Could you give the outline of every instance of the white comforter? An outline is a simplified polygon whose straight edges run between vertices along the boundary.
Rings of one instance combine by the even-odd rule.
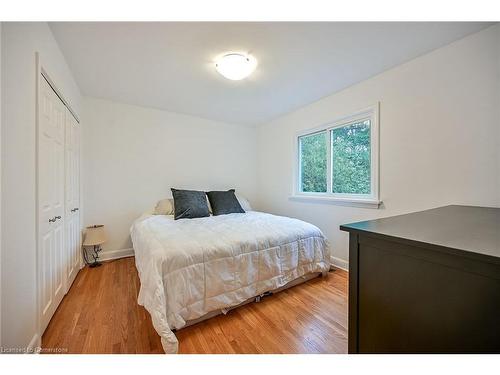
[[[263,213],[251,211],[243,214],[233,214],[194,219],[183,219],[174,221],[172,216],[156,215],[144,215],[135,221],[130,231],[135,253],[136,264],[141,282],[138,303],[144,306],[151,314],[153,325],[161,337],[162,344],[166,353],[177,353],[178,342],[171,329],[183,327],[187,321],[201,317],[209,312],[237,305],[264,292],[278,288],[299,277],[314,272],[326,272],[330,265],[327,241],[320,230],[313,225],[299,220]]]

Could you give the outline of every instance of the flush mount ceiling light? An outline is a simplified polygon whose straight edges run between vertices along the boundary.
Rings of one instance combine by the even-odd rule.
[[[241,80],[249,76],[255,69],[257,65],[257,60],[252,56],[248,54],[236,53],[227,53],[222,56],[216,60],[215,65],[217,71],[223,76],[228,79],[233,80]]]

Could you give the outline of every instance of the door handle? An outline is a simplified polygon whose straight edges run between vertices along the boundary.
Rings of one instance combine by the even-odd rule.
[[[58,219],[61,219],[61,216],[57,216],[53,219],[56,219],[54,221]]]
[[[56,220],[55,216],[53,219],[49,219],[49,221],[48,219],[49,223],[57,221]]]
[[[75,212],[79,210],[79,208],[75,208],[70,210],[72,211],[70,212]]]

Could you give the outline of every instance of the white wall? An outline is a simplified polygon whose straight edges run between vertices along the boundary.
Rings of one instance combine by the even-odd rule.
[[[152,208],[159,199],[171,196],[170,187],[202,190],[235,188],[252,202],[256,196],[256,129],[247,127],[211,121],[195,117],[97,99],[85,98],[83,137],[84,156],[83,163],[84,196],[85,203],[84,224],[88,225],[100,223],[106,225],[109,240],[103,247],[103,253],[132,247],[129,235],[129,229],[134,219],[144,212]]]
[[[38,51],[45,69],[62,94],[76,112],[81,113],[81,99],[79,90],[60,50],[47,24],[43,23],[4,23],[2,27],[2,80],[1,84],[2,92],[1,178],[2,198],[1,206],[2,244],[2,261],[1,266],[2,288],[1,318],[2,332],[2,345],[10,347],[25,347],[36,338],[36,228],[36,128],[35,124],[36,82],[35,51]]]
[[[276,213],[299,218],[315,224],[321,228],[330,240],[334,257],[339,258],[337,264],[344,265],[348,258],[348,234],[338,230],[340,224],[420,210],[452,203],[491,206],[500,206],[499,160],[500,138],[500,52],[500,25],[496,25],[390,70],[264,125],[258,127],[258,208]],[[383,207],[379,209],[345,207],[329,204],[292,201],[288,199],[292,191],[292,179],[294,166],[293,149],[294,136],[297,131],[315,127],[369,106],[380,101],[380,190]]]

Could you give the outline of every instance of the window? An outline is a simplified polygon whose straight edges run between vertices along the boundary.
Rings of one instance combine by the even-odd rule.
[[[327,192],[327,132],[322,132],[318,133],[299,137],[300,157],[301,192]]]
[[[309,199],[322,199],[347,203],[356,203],[374,205],[378,205],[378,107],[375,106],[343,119],[305,133],[299,134],[296,138],[298,167],[294,198]]]
[[[371,176],[370,125],[371,121],[367,119],[362,121],[348,124],[331,130],[332,164],[332,192],[343,194],[371,194]]]

